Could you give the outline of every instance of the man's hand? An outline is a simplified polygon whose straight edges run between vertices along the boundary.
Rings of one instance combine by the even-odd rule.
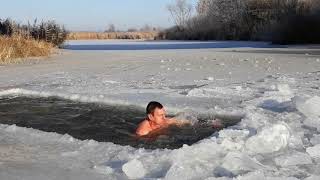
[[[218,129],[222,129],[224,126],[221,120],[219,119],[216,119],[212,120],[212,127]]]

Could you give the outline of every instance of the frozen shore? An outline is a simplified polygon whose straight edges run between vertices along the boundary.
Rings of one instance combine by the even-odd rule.
[[[170,112],[187,112],[191,110],[201,112],[210,112],[231,114],[238,113],[245,114],[243,121],[237,125],[222,131],[193,145],[174,150],[147,150],[87,140],[82,142],[67,135],[62,135],[14,126],[0,125],[0,179],[151,179],[155,178],[166,179],[293,179],[320,179],[320,50],[312,46],[286,47],[272,47],[263,43],[227,42],[215,44],[198,43],[181,47],[182,42],[150,42],[153,48],[144,49],[148,44],[139,45],[144,42],[106,41],[90,42],[92,45],[100,44],[99,49],[66,50],[61,54],[39,63],[4,66],[0,66],[0,96],[13,95],[36,96],[46,97],[55,96],[76,101],[116,104],[131,104],[143,107],[151,100],[161,101]],[[70,42],[76,45],[88,45],[88,42]],[[115,43],[118,49],[105,50]],[[162,49],[165,43],[169,43],[172,48]],[[195,48],[197,44],[202,48]],[[133,43],[135,48],[130,48]]]

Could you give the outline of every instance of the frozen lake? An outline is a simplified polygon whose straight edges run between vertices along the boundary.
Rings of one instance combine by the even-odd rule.
[[[320,59],[318,46],[299,46],[281,47],[271,46],[266,43],[243,42],[166,42],[105,41],[79,41],[70,43],[66,50],[45,60],[21,64],[0,67],[0,95],[2,100],[8,97],[22,98],[26,104],[13,105],[15,101],[11,101],[7,107],[4,100],[0,114],[7,121],[17,121],[22,124],[33,123],[34,127],[29,128],[12,125],[0,125],[0,179],[81,179],[267,179],[319,179],[320,155]],[[46,110],[32,109],[30,103],[38,104],[40,99],[44,99],[45,104],[49,98],[57,98],[56,104],[45,111],[56,112],[52,117],[63,115],[63,108],[59,110],[59,102],[76,104],[85,110],[91,104],[100,104],[104,107],[135,107],[144,109],[147,103],[152,100],[160,101],[170,114],[179,114],[182,118],[195,114],[220,114],[234,116],[243,116],[242,122],[210,135],[195,143],[186,144],[176,149],[149,149],[115,144],[111,142],[98,142],[89,137],[80,136],[76,138],[64,133],[46,132],[37,130],[38,120],[32,116],[27,116],[30,107],[33,113],[42,113]],[[89,117],[100,117],[100,121],[92,124],[98,124],[111,117],[106,108],[102,110],[94,110]],[[18,117],[6,112],[15,112],[15,107],[22,115]],[[56,121],[58,125],[64,118]],[[86,118],[80,118],[85,123]]]
[[[152,50],[185,49],[200,49],[223,48],[261,48],[282,47],[286,46],[281,46],[271,45],[267,42],[263,42],[233,41],[132,41],[128,41],[96,40],[91,40],[89,41],[83,40],[79,41],[68,41],[64,47],[65,49],[74,50]]]

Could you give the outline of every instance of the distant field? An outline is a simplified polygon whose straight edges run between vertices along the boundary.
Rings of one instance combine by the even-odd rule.
[[[153,40],[158,34],[158,32],[154,31],[150,32],[72,32],[68,34],[67,39],[68,40],[78,40],[97,39],[144,39]]]

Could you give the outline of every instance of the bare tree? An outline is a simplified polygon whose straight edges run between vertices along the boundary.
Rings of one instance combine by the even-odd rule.
[[[188,20],[190,19],[192,11],[192,5],[187,2],[187,0],[174,0],[176,1],[172,4],[169,4],[167,7],[167,8],[171,15],[174,21],[176,26],[178,26],[178,28],[182,28],[186,26]]]
[[[213,17],[219,18],[221,22],[229,22],[230,20],[237,19],[243,9],[243,5],[246,0],[201,0],[198,5],[198,12],[200,13],[204,13],[208,16],[212,18]]]
[[[196,9],[198,14],[201,15],[207,15],[209,12],[211,5],[212,2],[213,4],[213,0],[199,0],[197,4],[197,5]]]

